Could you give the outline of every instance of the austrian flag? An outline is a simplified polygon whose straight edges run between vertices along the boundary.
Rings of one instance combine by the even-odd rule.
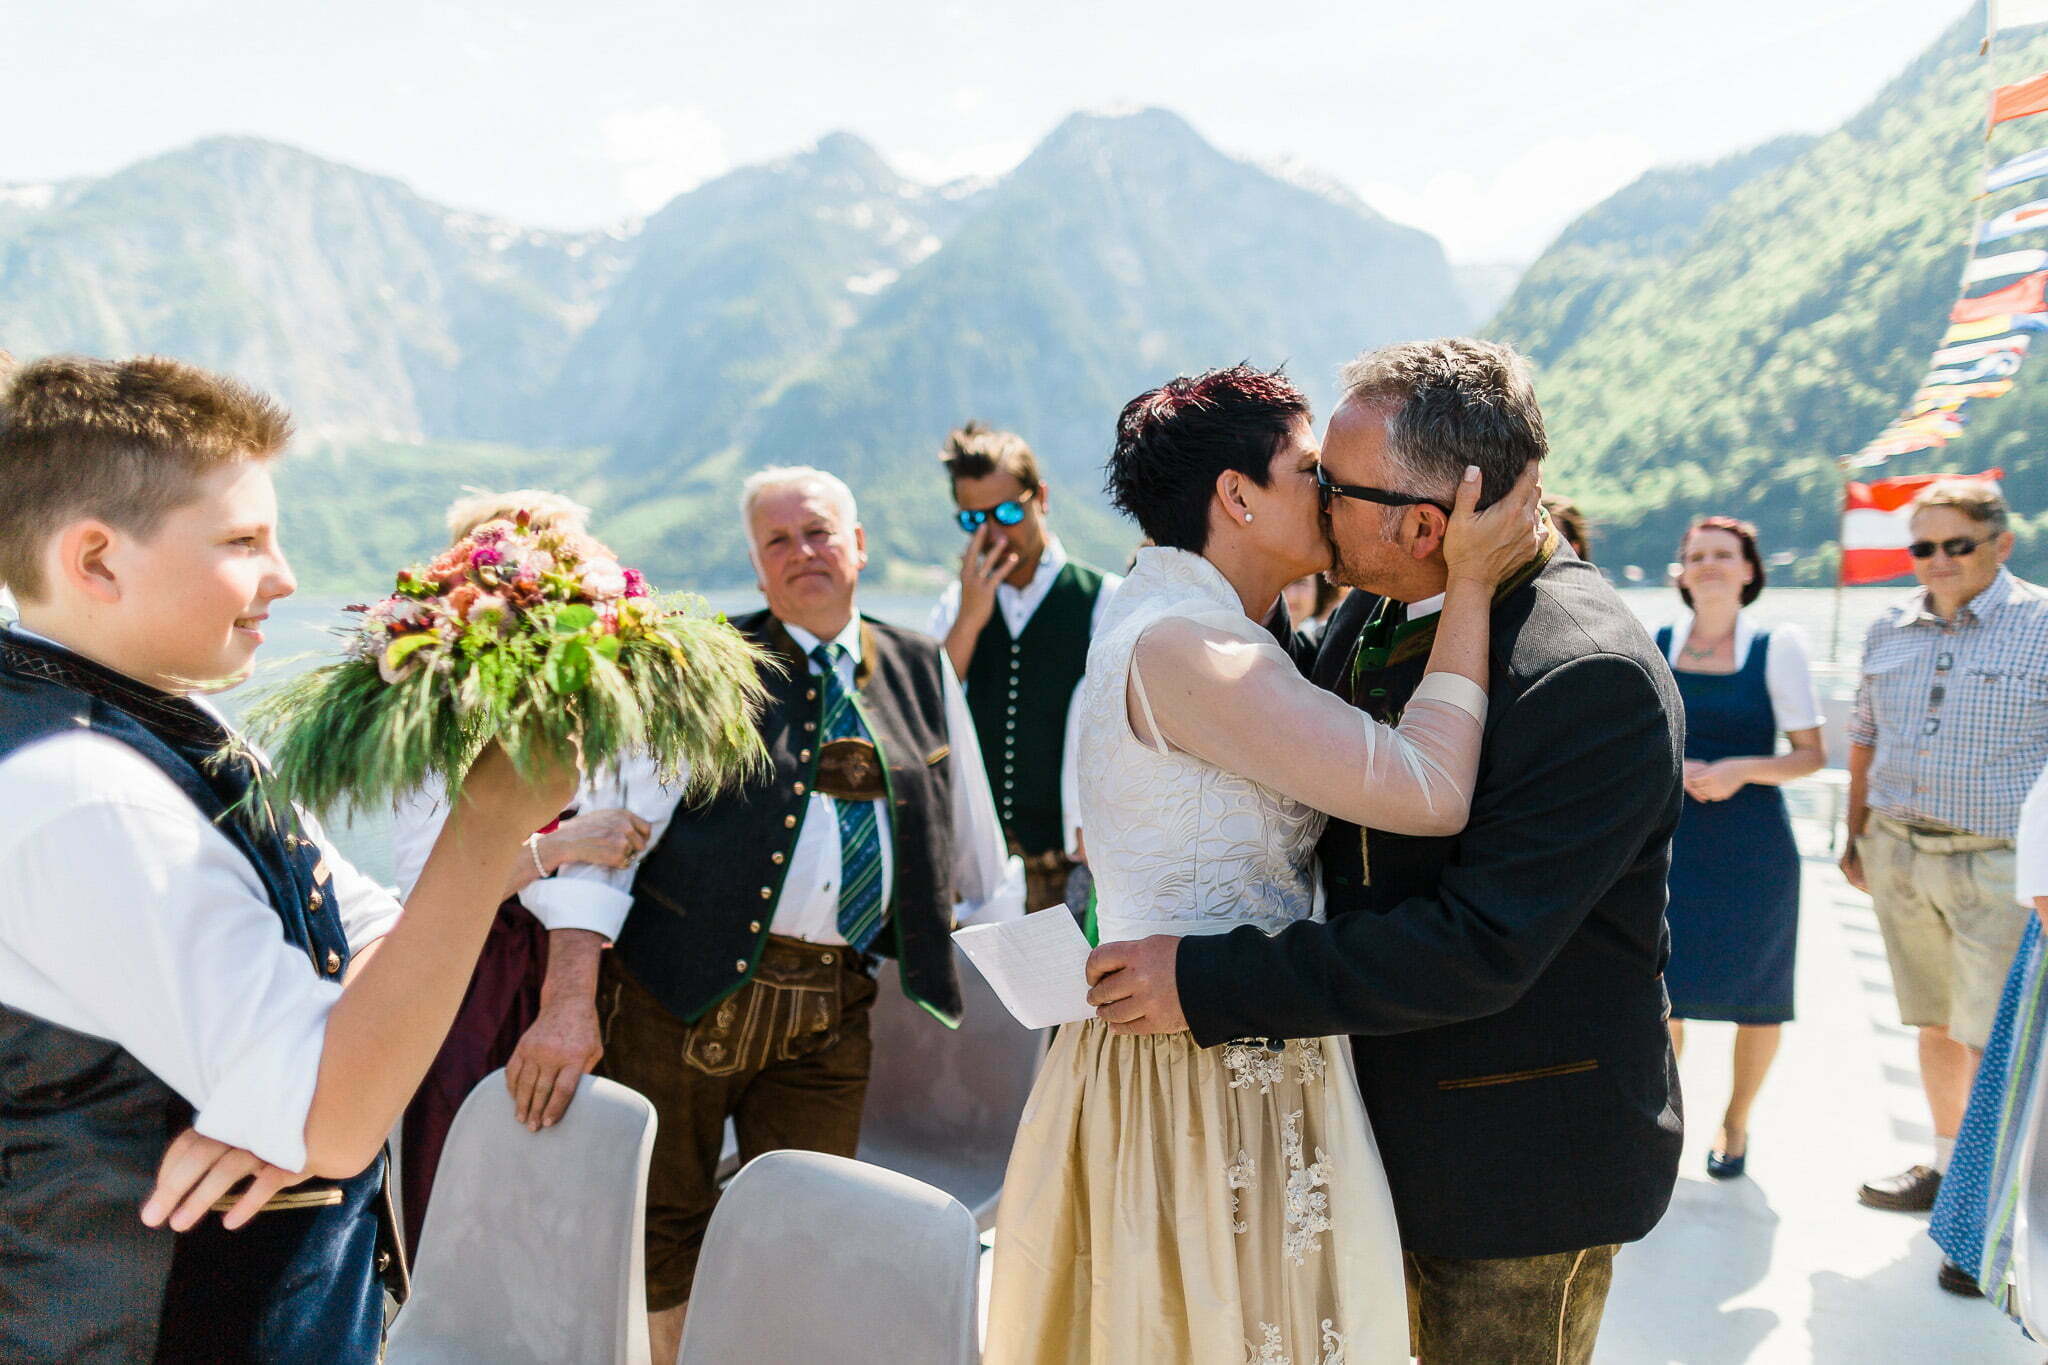
[[[1999,484],[2003,471],[1996,469],[1972,475],[1925,474],[1846,484],[1841,536],[1841,580],[1846,586],[1879,583],[1911,573],[1911,560],[1906,548],[1912,540],[1906,508],[1917,494],[1933,482],[1948,478],[1968,478]]]

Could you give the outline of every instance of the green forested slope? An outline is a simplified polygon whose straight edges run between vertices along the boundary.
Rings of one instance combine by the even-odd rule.
[[[1650,219],[1629,234],[1629,201],[1662,182],[1662,198],[1683,200],[1684,173],[1658,172],[1581,219],[1624,241],[1603,283],[1575,226],[1536,266],[1489,330],[1535,354],[1555,459],[1549,483],[1581,499],[1598,522],[1602,561],[1662,566],[1692,514],[1725,512],[1757,521],[1770,549],[1801,552],[1790,576],[1809,583],[1830,580],[1841,476],[1833,459],[1873,438],[1912,391],[1945,327],[1973,223],[1988,92],[1981,10],[1968,15],[1853,119],[1780,165],[1714,193],[1729,163],[1694,173],[1692,201],[1713,203],[1689,234]],[[2023,372],[2012,395],[1975,406],[1970,434],[1941,452],[1902,458],[1882,473],[2003,466],[2020,510],[2048,509],[2048,371]],[[2048,68],[2048,37],[2023,35],[1995,56],[1998,80],[2017,80]],[[2002,128],[1992,150],[2000,160],[2048,140],[2048,118]],[[2039,576],[2048,562],[2030,526],[2024,534],[2020,567]],[[2039,182],[2001,195],[1994,209],[2043,193]],[[1581,307],[1580,295],[1601,290],[1596,307]],[[2024,236],[1993,249],[2041,245]]]

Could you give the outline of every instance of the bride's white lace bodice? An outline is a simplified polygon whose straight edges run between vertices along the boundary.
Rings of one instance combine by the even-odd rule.
[[[1319,916],[1314,852],[1324,815],[1269,787],[1181,752],[1160,752],[1134,735],[1127,714],[1127,687],[1135,646],[1146,628],[1169,617],[1207,618],[1241,627],[1248,624],[1234,588],[1205,558],[1179,550],[1147,547],[1115,596],[1091,647],[1079,712],[1078,764],[1082,829],[1097,890],[1101,941],[1222,931],[1246,923],[1273,932],[1292,922]]]

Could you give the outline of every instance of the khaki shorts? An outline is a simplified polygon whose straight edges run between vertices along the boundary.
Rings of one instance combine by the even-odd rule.
[[[1874,812],[1857,846],[1887,951],[1902,1022],[1913,1027],[1945,1027],[1953,1038],[1981,1051],[1989,1039],[2005,982],[2030,913],[2015,902],[2015,853],[2011,842],[1977,836],[1918,833],[1902,822]]]

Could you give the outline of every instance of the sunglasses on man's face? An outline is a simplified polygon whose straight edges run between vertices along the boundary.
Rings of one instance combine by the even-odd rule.
[[[1951,559],[1959,559],[1971,555],[1979,548],[1991,542],[1995,536],[1978,539],[1963,537],[1950,538],[1942,541],[1922,540],[1914,541],[1907,548],[1911,557],[1920,560],[1931,558],[1938,549]]]
[[[1342,497],[1370,502],[1385,506],[1427,505],[1437,508],[1448,516],[1453,509],[1441,501],[1432,498],[1395,492],[1371,486],[1343,484],[1331,481],[1324,466],[1318,464],[1314,470],[1322,510],[1328,512],[1334,497]]]
[[[992,518],[998,524],[1007,527],[1013,527],[1021,523],[1025,516],[1025,505],[1034,494],[1028,492],[1020,498],[1001,502],[988,509],[957,509],[956,519],[962,531],[972,534]]]

